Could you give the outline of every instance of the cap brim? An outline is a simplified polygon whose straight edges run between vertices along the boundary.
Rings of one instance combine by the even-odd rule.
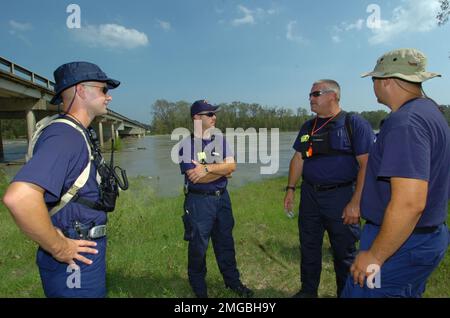
[[[379,78],[397,78],[410,82],[417,83],[421,83],[427,80],[431,79],[435,77],[441,77],[441,74],[428,72],[423,72],[410,75],[407,75],[399,73],[382,73],[373,71],[371,72],[361,74],[361,78],[369,76]]]
[[[119,83],[121,82],[116,80],[109,78],[105,80],[83,80],[63,87],[57,92],[56,92],[55,96],[51,99],[50,104],[57,105],[61,104],[62,100],[61,93],[65,90],[69,88],[84,82],[90,82],[88,81],[97,82],[103,82],[107,84],[108,89],[114,89],[118,87],[121,83]]]
[[[57,94],[51,99],[50,104],[57,105],[61,104],[62,103],[62,99],[60,94],[61,93]]]
[[[369,76],[374,76],[373,74],[377,73],[375,72],[371,71],[373,72],[366,72],[361,74],[361,78],[363,78]]]
[[[216,113],[220,111],[219,107],[221,106],[212,106],[210,109],[206,110],[204,110],[196,114],[197,115],[211,113],[211,112]]]
[[[105,81],[109,89],[114,89],[116,88],[121,84],[120,81],[119,81],[112,79],[109,78]]]

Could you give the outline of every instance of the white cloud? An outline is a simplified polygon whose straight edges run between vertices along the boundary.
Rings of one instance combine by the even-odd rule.
[[[354,30],[358,31],[362,30],[365,25],[365,20],[361,19],[357,19],[354,23],[343,22],[339,24],[341,25],[335,26],[333,27],[332,36],[332,40],[334,43],[338,43],[342,42],[342,40],[341,36],[343,32],[349,32]]]
[[[253,15],[253,12],[247,8],[241,5],[238,6],[239,11],[243,13],[244,15],[245,16],[237,19],[235,19],[231,22],[233,26],[237,26],[247,24],[255,24],[255,19]]]
[[[11,26],[12,31],[18,31],[23,32],[28,31],[32,29],[32,25],[29,23],[22,23],[12,20],[9,21],[10,28]]]
[[[170,23],[166,21],[158,20],[158,24],[160,28],[166,31],[170,31],[171,29],[172,28]]]
[[[297,34],[295,34],[295,30],[294,30],[297,23],[297,21],[290,21],[287,25],[287,31],[286,36],[287,40],[298,43],[305,44],[307,41],[301,36]]]
[[[339,26],[333,26],[333,32],[338,33],[345,31]],[[342,26],[342,23],[341,24]]]
[[[102,25],[88,25],[78,29],[74,29],[73,31],[77,39],[81,42],[89,46],[94,47],[118,48],[133,49],[142,46],[147,46],[149,42],[147,35],[144,33],[134,29],[128,29],[123,26],[115,24],[106,24]]]
[[[232,26],[238,26],[247,24],[251,25],[256,24],[257,20],[262,20],[268,17],[278,13],[278,10],[273,8],[265,10],[266,9],[258,8],[252,10],[242,5],[238,5],[238,11],[244,15],[231,21]]]
[[[32,30],[33,28],[32,24],[28,23],[24,23],[18,22],[14,20],[10,20],[9,23],[10,28],[9,30],[9,34],[16,37],[27,45],[27,46],[32,47],[32,42],[25,36],[25,32]]]
[[[373,35],[369,39],[369,43],[373,45],[379,44],[391,41],[398,37],[407,33],[422,32],[420,33],[428,32],[437,27],[436,16],[439,10],[440,5],[438,0],[429,0],[425,1],[421,0],[403,0],[403,5],[395,8],[392,13],[392,20],[381,20],[380,28],[372,28]]]
[[[345,31],[349,31],[354,29],[358,30],[361,30],[363,28],[364,24],[365,21],[362,19],[358,19],[355,23],[351,24],[345,25]]]
[[[339,43],[341,42],[341,38],[339,36],[335,35],[333,36],[332,37],[332,41],[335,43]]]

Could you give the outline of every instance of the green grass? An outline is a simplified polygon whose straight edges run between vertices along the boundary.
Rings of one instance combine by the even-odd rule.
[[[116,211],[110,214],[108,231],[109,235],[107,262],[107,283],[110,297],[193,297],[187,279],[187,242],[183,241],[182,211],[183,195],[173,198],[158,198],[146,184],[146,178],[133,178],[131,182],[130,190],[121,193]],[[231,196],[236,224],[234,231],[238,265],[244,283],[255,290],[255,297],[289,297],[299,290],[299,249],[297,219],[288,219],[282,210],[283,187],[287,181],[284,177],[247,185],[237,190],[231,192]],[[36,245],[21,234],[4,206],[0,204],[0,240],[2,244],[0,251],[0,297],[44,297],[37,268],[34,263]],[[450,255],[448,254],[429,280],[425,297],[450,297]],[[323,268],[319,296],[324,297],[334,297],[336,287],[329,242],[326,237],[323,247]],[[224,289],[224,285],[210,245],[207,260],[208,271],[207,280],[210,297],[235,297],[232,293]],[[0,187],[2,196],[7,183],[2,176]]]
[[[114,140],[114,151],[118,151],[122,150],[123,146],[123,144],[122,140],[118,135]]]

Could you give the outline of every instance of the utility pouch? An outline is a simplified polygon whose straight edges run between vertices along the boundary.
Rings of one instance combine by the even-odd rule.
[[[187,241],[191,241],[193,236],[193,228],[190,215],[187,210],[185,213],[182,217],[182,219],[184,227],[184,240]]]
[[[300,151],[303,160],[309,157],[308,155],[308,151],[310,147],[310,143],[309,140],[310,136],[309,135],[305,135],[301,137],[300,147]]]
[[[310,137],[310,139],[312,146],[312,154],[315,155],[325,154],[329,154],[331,149],[330,148],[329,133],[325,133],[321,134],[317,134]]]
[[[105,162],[97,145],[94,148],[94,161],[97,168],[97,171],[101,179],[99,186],[99,199],[96,201],[91,201],[82,197],[76,196],[73,201],[81,204],[93,209],[106,212],[111,212],[115,209],[117,197],[119,196],[119,188],[123,190],[127,190],[129,186],[128,179],[125,171],[118,166],[114,167],[113,155],[114,151],[113,144],[112,145],[111,160],[109,165]],[[94,133],[92,130],[91,135],[94,145],[96,145],[96,138],[92,137]]]
[[[117,185],[110,182],[107,182],[110,184],[107,184],[103,185],[101,192],[100,205],[102,206],[102,210],[106,212],[110,212],[114,211],[116,203],[116,200],[119,195],[119,191]]]

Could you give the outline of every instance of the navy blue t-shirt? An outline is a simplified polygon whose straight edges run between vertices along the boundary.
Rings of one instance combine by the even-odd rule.
[[[186,138],[180,143],[179,156],[181,173],[185,175],[185,184],[188,184],[189,188],[198,191],[215,191],[225,189],[229,180],[224,176],[212,182],[204,184],[199,184],[201,183],[194,184],[190,181],[185,173],[187,170],[194,169],[195,165],[190,160],[194,160],[200,163],[201,161],[201,153],[206,154],[205,161],[207,163],[222,163],[226,157],[234,157],[234,154],[226,140],[222,135],[216,135],[214,138],[210,139],[193,138],[190,136]]]
[[[88,152],[86,143],[80,132],[74,128],[64,123],[54,123],[46,128],[42,133],[35,146],[31,160],[25,164],[14,178],[12,182],[25,182],[37,185],[45,190],[44,198],[49,210],[53,207],[74,183],[86,166],[88,162]],[[73,225],[74,220],[85,224],[94,223],[97,225],[105,224],[107,218],[105,212],[94,210],[77,203],[70,202],[62,209],[52,216],[52,221],[54,225],[64,231]],[[99,191],[96,179],[97,170],[92,161],[91,165],[89,178],[84,187],[79,190],[80,196],[91,201],[97,201],[99,197]]]
[[[359,165],[355,158],[357,156],[368,153],[374,141],[375,136],[369,122],[358,115],[352,114],[350,118],[350,123],[352,130],[352,142],[354,151],[354,155],[338,154],[313,156],[304,160],[303,169],[303,179],[312,184],[332,184],[348,182],[356,179],[359,169]],[[334,125],[330,130],[330,144],[333,149],[340,150],[351,153],[352,149],[345,125],[345,116],[342,116]],[[297,152],[301,152],[300,144],[302,136],[309,134],[314,123],[315,118],[304,123],[294,143],[293,147]],[[320,127],[331,118],[318,118],[316,126],[316,129]],[[326,127],[326,126],[316,132],[318,134],[323,133]]]
[[[447,206],[450,195],[450,132],[448,124],[435,103],[431,99],[419,98],[408,102],[395,112],[391,113],[385,120],[381,128],[375,144],[369,156],[369,160],[362,197],[361,205],[362,217],[376,224],[381,225],[384,217],[385,210],[391,198],[390,177],[410,178],[429,181],[426,207],[416,227],[434,226],[442,224],[447,218]]]

